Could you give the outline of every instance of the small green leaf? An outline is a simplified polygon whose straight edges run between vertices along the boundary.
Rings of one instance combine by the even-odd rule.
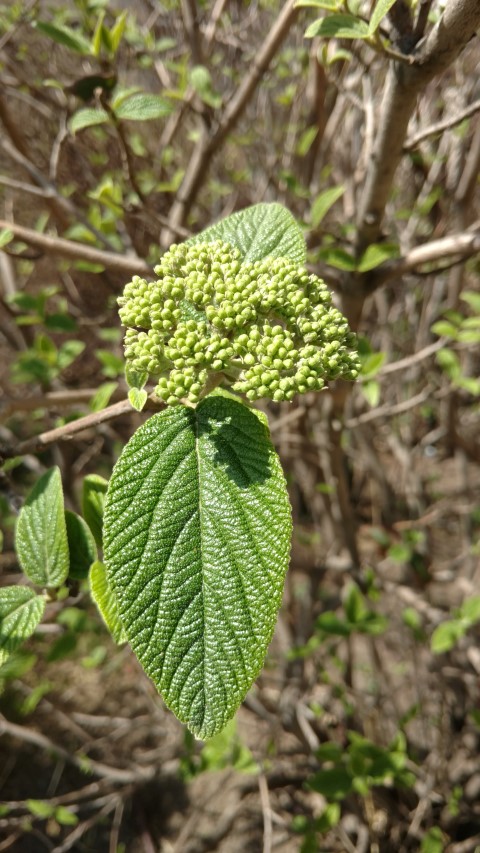
[[[43,615],[45,604],[45,598],[36,594],[31,588],[24,586],[7,586],[0,589],[0,665],[4,663],[9,655],[33,634]]]
[[[399,248],[397,244],[383,243],[369,245],[359,260],[357,268],[359,272],[366,272],[377,267],[386,261],[399,255]]]
[[[68,577],[69,563],[69,553],[63,503],[63,494],[60,471],[57,466],[49,470],[39,479],[27,498],[18,518],[16,528],[16,548],[21,566],[26,575],[34,584],[44,587],[60,587]]]
[[[125,376],[127,384],[129,388],[134,389],[142,390],[144,387],[148,379],[148,372],[133,369],[128,362],[125,366]]]
[[[311,212],[311,221],[313,227],[317,227],[330,209],[340,197],[344,194],[345,190],[344,186],[336,186],[328,189],[319,194],[313,202]]]
[[[296,221],[287,209],[276,203],[260,203],[233,214],[189,239],[186,244],[222,240],[239,249],[242,255],[242,261],[254,262],[269,257],[285,257],[299,264],[306,264],[306,249],[304,237]]]
[[[316,621],[316,628],[328,634],[343,636],[349,636],[352,630],[352,629],[346,620],[339,617],[332,611],[326,611],[320,615]]]
[[[55,811],[55,807],[49,803],[41,800],[30,799],[26,801],[26,806],[30,812],[33,816],[38,817],[44,819],[51,817]]]
[[[128,15],[128,11],[124,11],[118,16],[114,25],[110,31],[111,48],[113,55],[115,55],[119,47],[125,28]]]
[[[478,314],[480,314],[480,293],[473,291],[464,291],[461,295],[462,300],[466,301],[474,311]]]
[[[148,398],[148,394],[147,391],[134,388],[131,388],[128,393],[128,398],[132,406],[136,411],[141,412],[143,409]]]
[[[172,107],[165,99],[153,94],[146,94],[138,93],[130,96],[115,108],[115,113],[118,118],[123,120],[138,121],[147,121],[161,118],[171,113]]]
[[[360,19],[348,14],[333,14],[318,20],[309,26],[305,33],[305,38],[313,38],[318,36],[327,38],[362,39],[369,38],[370,32],[368,25]]]
[[[269,438],[265,420],[244,405],[221,396],[211,396],[193,409],[176,405],[149,419],[130,439],[112,473],[105,506],[104,542],[107,576],[113,590],[128,639],[139,660],[170,708],[197,736],[206,739],[221,731],[235,712],[261,668],[273,632],[287,568],[291,528],[289,500],[280,463]]]
[[[54,812],[54,816],[57,821],[62,825],[67,826],[73,826],[77,824],[79,820],[76,814],[75,814],[69,809],[63,806],[58,806]]]
[[[433,632],[431,639],[431,649],[435,654],[439,654],[447,652],[451,650],[465,633],[465,626],[458,620],[448,620],[437,626]]]
[[[480,621],[480,596],[472,596],[464,601],[460,609],[460,614],[462,618],[472,625]]]
[[[439,320],[432,325],[431,330],[433,333],[439,336],[443,336],[453,338],[454,340],[457,338],[459,330],[454,324],[444,320]]]
[[[118,382],[113,381],[103,383],[100,385],[90,401],[89,405],[92,412],[98,412],[105,408],[108,404],[113,394],[118,389]]]
[[[213,87],[211,75],[208,69],[202,65],[198,65],[193,67],[190,73],[190,83],[197,93],[203,102],[214,108],[218,108],[221,104],[222,100],[221,96],[215,91]]]
[[[101,108],[82,108],[73,115],[69,122],[69,128],[71,133],[74,134],[83,129],[105,123],[109,120],[108,112]]]
[[[337,10],[339,6],[339,2],[336,0],[297,0],[293,5],[297,8],[310,7],[319,8],[331,11]]]
[[[393,6],[396,0],[377,0],[376,4],[369,22],[369,34],[374,35],[378,28],[382,20]]]
[[[89,55],[91,51],[89,42],[82,36],[74,30],[64,25],[55,25],[48,22],[36,21],[33,25],[36,29],[56,42],[70,49],[83,55]]]
[[[105,10],[102,10],[99,15],[99,16],[93,37],[91,45],[91,50],[94,56],[99,57],[104,40],[102,31],[104,30]]]
[[[14,233],[9,229],[2,229],[0,232],[0,249],[4,247],[10,243],[14,238]]]
[[[318,127],[309,126],[301,135],[296,148],[296,154],[301,157],[306,156],[318,134]]]
[[[361,383],[360,389],[362,394],[370,406],[374,408],[378,406],[380,399],[380,382],[373,380],[368,380]]]
[[[105,496],[109,482],[97,474],[91,474],[84,478],[82,490],[82,510],[83,516],[91,531],[98,547],[102,547],[102,535],[103,517]]]
[[[70,558],[70,563],[69,576],[75,579],[81,580],[87,577],[91,565],[97,558],[97,551],[94,538],[86,522],[79,516],[75,513],[69,510],[65,510],[65,517]]]
[[[386,354],[385,352],[371,352],[365,357],[361,359],[362,363],[361,372],[362,377],[372,377],[376,375],[385,362]]]
[[[318,259],[323,261],[329,265],[342,270],[350,271],[354,271],[356,268],[355,258],[343,249],[337,248],[322,248],[317,255]]]
[[[308,782],[308,787],[320,793],[329,800],[343,800],[353,791],[353,777],[349,771],[341,767],[336,767],[319,771],[312,776]]]
[[[91,566],[90,573],[90,585],[92,597],[103,619],[115,642],[119,644],[127,642],[127,638],[118,613],[118,607],[107,578],[104,563],[97,561]]]

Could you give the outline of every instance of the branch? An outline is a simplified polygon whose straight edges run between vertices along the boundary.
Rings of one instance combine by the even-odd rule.
[[[426,38],[413,53],[415,61],[412,65],[394,64],[389,70],[382,104],[376,144],[369,165],[363,195],[360,201],[358,221],[357,249],[360,253],[368,245],[378,240],[386,204],[390,194],[394,177],[402,156],[409,121],[416,105],[418,96],[432,79],[452,64],[475,33],[480,24],[480,3],[476,0],[449,0],[442,17]]]
[[[20,240],[39,249],[43,252],[75,260],[81,260],[102,265],[111,270],[121,272],[127,275],[153,275],[153,269],[143,259],[125,256],[113,252],[100,250],[86,245],[62,238],[50,236],[5,220],[0,220],[0,229],[8,229]]]
[[[480,99],[478,99],[462,111],[449,118],[431,125],[405,141],[403,148],[404,151],[409,151],[414,149],[422,142],[431,136],[436,135],[457,125],[466,119],[470,117],[480,110]]]
[[[125,414],[133,414],[135,410],[127,398],[107,407],[99,412],[95,412],[68,423],[60,427],[50,430],[28,439],[16,445],[7,445],[0,448],[0,458],[4,459],[27,454],[40,452],[50,445],[59,441],[66,441],[70,440],[79,433]],[[145,409],[158,411],[159,408],[163,408],[163,403],[152,395],[147,401]]]
[[[384,263],[370,274],[367,285],[367,292],[371,293],[380,286],[393,279],[410,272],[426,264],[431,264],[449,257],[457,257],[463,261],[480,252],[480,232],[462,232],[415,247],[406,256]]]
[[[22,741],[29,743],[57,756],[83,772],[89,772],[94,775],[122,784],[144,782],[153,778],[155,774],[154,768],[137,768],[133,770],[126,770],[108,766],[87,757],[81,758],[69,752],[41,733],[7,721],[4,716],[0,714],[0,735],[7,734]]]
[[[88,404],[97,392],[99,388],[84,388],[80,389],[47,392],[44,394],[36,394],[26,397],[10,399],[7,396],[5,404],[0,400],[0,416],[3,421],[7,420],[11,415],[21,411],[33,411],[37,409],[48,408],[54,409],[73,406],[80,404]],[[119,396],[122,392],[117,389],[113,394],[111,399]]]
[[[57,428],[45,432],[24,441],[16,445],[8,445],[1,448],[0,457],[4,459],[31,453],[40,452],[51,444],[61,440],[71,440],[77,433],[119,416],[134,411],[128,399],[111,405],[101,411],[90,414]]]
[[[235,94],[230,98],[215,130],[208,132],[204,128],[194,149],[182,183],[172,206],[169,218],[173,229],[183,225],[190,210],[206,177],[211,160],[227,136],[232,130],[243,113],[260,80],[265,73],[280,45],[286,36],[293,21],[298,13],[298,9],[294,8],[294,0],[287,0],[268,36],[250,65],[250,69],[243,79]],[[170,235],[166,234],[164,238],[165,242],[170,242]]]

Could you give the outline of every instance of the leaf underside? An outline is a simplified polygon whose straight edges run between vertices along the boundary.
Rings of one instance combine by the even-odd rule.
[[[261,668],[274,628],[288,562],[291,529],[290,508],[281,466],[269,438],[265,420],[239,402],[211,396],[194,408],[174,407],[150,418],[133,436],[117,462],[109,484],[105,508],[104,541],[107,576],[117,600],[120,616],[132,649],[175,715],[200,738],[208,738],[220,731],[235,712]]]
[[[253,262],[269,257],[285,257],[300,265],[306,263],[306,247],[302,232],[291,213],[281,205],[276,203],[260,203],[235,213],[210,227],[186,241],[189,244],[222,240],[241,250],[242,261]]]

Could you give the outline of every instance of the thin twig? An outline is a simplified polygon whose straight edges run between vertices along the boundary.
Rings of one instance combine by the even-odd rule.
[[[271,810],[268,786],[264,775],[260,774],[258,777],[258,784],[262,809],[264,829],[263,834],[263,853],[271,853],[272,849],[272,821]]]
[[[153,778],[155,774],[155,769],[151,768],[127,770],[119,768],[114,768],[92,759],[86,756],[82,758],[72,754],[43,734],[10,722],[0,713],[0,736],[5,734],[57,755],[83,773],[88,773],[122,784],[129,784],[147,781]]]
[[[89,404],[97,392],[99,388],[85,388],[83,389],[67,390],[48,392],[44,394],[39,394],[28,397],[0,401],[0,416],[2,420],[5,420],[15,413],[21,411],[30,411],[43,408],[53,408],[74,406],[78,404]],[[121,393],[118,389],[111,397],[117,396]]]
[[[21,455],[40,452],[46,447],[58,441],[70,440],[80,432],[127,413],[132,413],[133,409],[128,399],[126,399],[107,407],[99,412],[92,413],[62,426],[45,432],[12,446],[1,447],[1,455],[4,459]]]
[[[381,377],[400,370],[406,369],[429,357],[445,346],[445,339],[441,338],[440,339],[407,357],[386,365],[379,370],[377,376]]]
[[[454,127],[480,110],[480,99],[478,99],[462,111],[448,118],[431,125],[405,141],[403,148],[404,151],[409,151],[415,148],[426,139]]]
[[[388,405],[376,408],[357,417],[349,419],[345,422],[345,428],[352,429],[361,424],[369,423],[380,418],[387,417],[392,417],[405,412],[420,405],[430,398],[432,388],[428,387],[425,390],[405,401],[394,405]]]

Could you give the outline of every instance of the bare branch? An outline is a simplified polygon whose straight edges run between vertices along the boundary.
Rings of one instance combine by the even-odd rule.
[[[154,275],[153,270],[144,260],[97,249],[84,244],[62,238],[50,236],[5,220],[0,220],[0,229],[10,229],[18,239],[37,248],[43,252],[75,260],[81,260],[102,265],[108,269],[121,272],[127,275]]]
[[[464,260],[480,252],[480,232],[467,232],[469,231],[456,234],[415,247],[404,257],[384,263],[373,272],[368,282],[368,292],[371,292],[381,285],[393,279],[410,272],[426,264],[431,264],[453,256]]]
[[[441,19],[414,52],[415,62],[411,66],[395,64],[389,70],[381,111],[376,144],[366,177],[364,191],[359,206],[357,248],[359,252],[378,239],[385,208],[397,168],[401,160],[407,128],[419,94],[432,79],[446,69],[458,56],[480,25],[480,5],[477,0],[449,0]]]
[[[466,119],[470,117],[480,110],[480,99],[478,99],[462,111],[449,118],[429,126],[422,131],[406,140],[402,150],[407,151],[415,149],[421,142],[430,137],[456,126]]]
[[[236,92],[228,102],[224,112],[219,118],[216,130],[209,132],[203,127],[193,152],[182,183],[178,191],[170,213],[170,220],[173,228],[183,225],[189,212],[206,177],[210,162],[243,113],[262,77],[265,73],[280,45],[286,36],[298,12],[294,7],[294,0],[287,0],[269,34],[252,63],[248,74],[246,74]],[[165,246],[172,239],[168,233],[161,238]]]
[[[102,410],[85,416],[62,426],[45,432],[17,444],[0,447],[0,457],[4,459],[27,454],[40,452],[48,446],[60,440],[70,440],[80,432],[127,413],[134,411],[128,399],[125,399]]]

